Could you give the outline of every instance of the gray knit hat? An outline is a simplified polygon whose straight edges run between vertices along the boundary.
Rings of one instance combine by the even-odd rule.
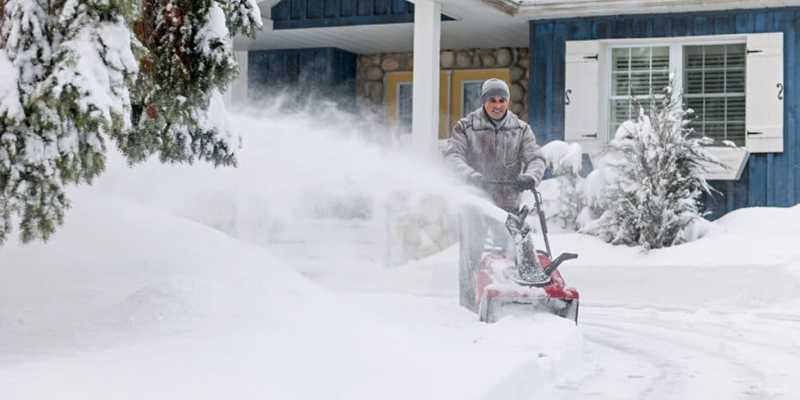
[[[498,79],[494,78],[490,78],[485,81],[482,86],[481,91],[481,103],[484,104],[493,97],[498,96],[504,98],[507,102],[510,97],[510,93],[509,88],[505,81]]]

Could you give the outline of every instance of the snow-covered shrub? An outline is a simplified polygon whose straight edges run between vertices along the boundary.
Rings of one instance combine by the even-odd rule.
[[[595,172],[588,179],[591,190],[584,191],[596,197],[588,202],[597,211],[602,210],[602,214],[582,228],[583,232],[594,234],[614,244],[640,245],[646,249],[667,247],[688,241],[686,228],[695,220],[702,217],[700,195],[713,191],[704,178],[704,164],[714,164],[719,162],[703,148],[709,139],[696,137],[688,126],[690,113],[682,107],[679,97],[672,94],[671,87],[666,87],[662,100],[650,99],[648,111],[640,106],[640,113],[636,120],[626,122],[619,128],[611,145],[612,152],[605,158],[606,166]]]
[[[582,167],[582,149],[580,144],[560,141],[552,141],[541,147],[542,152],[547,164],[554,176],[542,182],[539,186],[548,220],[554,222],[563,229],[574,230],[578,229],[577,218],[584,205],[582,194],[583,179],[580,175]]]

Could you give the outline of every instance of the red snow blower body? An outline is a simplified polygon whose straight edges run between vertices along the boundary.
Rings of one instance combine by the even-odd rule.
[[[483,322],[494,322],[503,316],[520,312],[539,311],[547,311],[568,319],[573,320],[577,325],[579,300],[579,293],[576,288],[568,287],[558,269],[553,271],[547,284],[540,286],[519,283],[507,275],[507,271],[512,268],[516,268],[514,261],[498,251],[488,251],[483,253],[478,270],[474,276],[474,285],[479,318]],[[552,265],[549,257],[544,254],[538,254],[539,260],[542,267],[546,269]]]
[[[579,292],[574,288],[568,287],[562,275],[557,269],[563,262],[577,258],[577,254],[564,253],[553,259],[551,254],[546,223],[540,194],[534,190],[535,207],[541,223],[542,235],[547,251],[535,250],[530,234],[532,230],[526,220],[531,209],[524,205],[516,214],[509,213],[505,226],[514,241],[512,248],[515,254],[510,255],[507,247],[487,246],[484,240],[486,231],[463,230],[460,237],[461,251],[461,286],[462,304],[476,311],[481,322],[495,322],[504,315],[546,311],[571,320],[578,324]],[[479,253],[474,247],[476,240],[481,243]],[[474,243],[471,250],[464,242],[470,240]],[[476,266],[475,257],[480,254]]]

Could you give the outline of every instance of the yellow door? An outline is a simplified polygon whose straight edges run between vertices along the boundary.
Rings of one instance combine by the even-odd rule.
[[[385,101],[387,116],[391,124],[401,124],[406,125],[410,130],[411,118],[411,103],[413,83],[412,72],[408,71],[402,72],[391,72],[386,74],[386,84]],[[449,123],[448,119],[449,101],[449,71],[440,71],[439,130],[439,138],[444,138],[448,136]]]
[[[510,70],[506,68],[499,68],[495,69],[467,70],[440,71],[440,95],[439,106],[440,116],[438,137],[442,139],[450,136],[450,130],[456,121],[468,113],[480,107],[480,88],[484,80],[491,78],[502,79],[511,86]],[[399,124],[406,125],[410,130],[411,118],[411,103],[413,83],[411,71],[387,73],[385,84],[385,101],[387,116],[390,123],[395,125]]]
[[[451,126],[461,118],[467,114],[481,107],[480,98],[480,90],[483,82],[488,79],[493,78],[504,80],[511,88],[511,77],[510,70],[506,68],[498,68],[496,69],[466,70],[459,70],[453,71],[451,82],[451,99],[450,116]]]

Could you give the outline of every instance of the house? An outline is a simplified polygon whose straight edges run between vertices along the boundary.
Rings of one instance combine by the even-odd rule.
[[[237,96],[251,96],[280,87],[309,87],[337,95],[337,100],[384,111],[388,122],[410,126],[414,144],[421,151],[434,151],[436,137],[447,137],[450,124],[477,106],[480,82],[490,76],[506,80],[512,89],[513,110],[533,126],[540,144],[555,139],[580,142],[589,157],[600,153],[620,123],[631,116],[633,100],[657,93],[671,80],[698,117],[692,123],[698,133],[739,147],[716,146],[712,149],[729,167],[711,172],[711,180],[722,194],[706,201],[715,217],[734,209],[751,206],[789,206],[800,203],[800,128],[798,118],[800,95],[800,69],[795,61],[800,49],[800,1],[578,0],[445,0],[270,0],[261,3],[266,27],[254,40],[237,41],[238,54],[246,66]]]

